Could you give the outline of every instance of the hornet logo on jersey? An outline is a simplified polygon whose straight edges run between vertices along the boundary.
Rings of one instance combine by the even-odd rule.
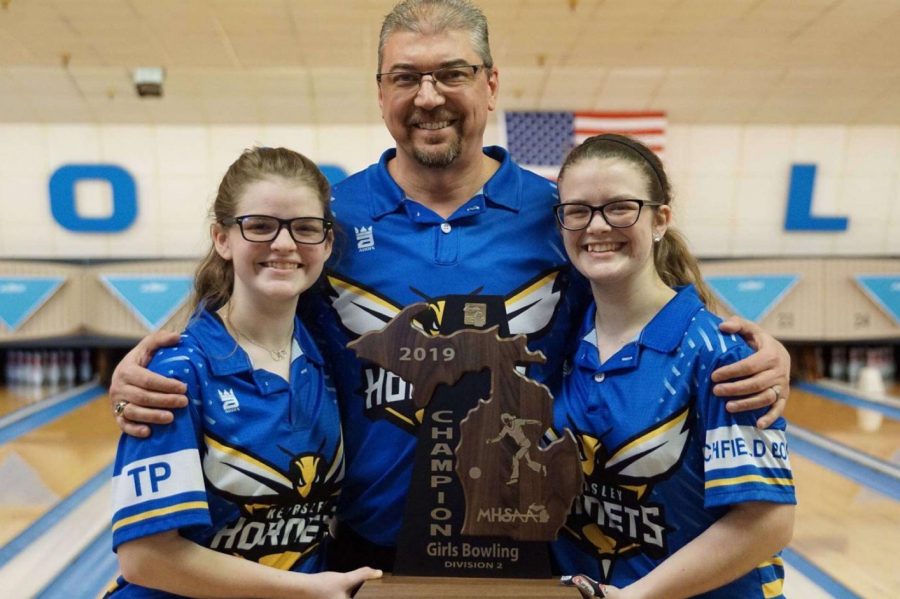
[[[204,440],[207,451],[202,460],[203,471],[213,493],[241,505],[240,512],[234,515],[234,520],[220,530],[210,542],[210,548],[286,570],[310,553],[323,539],[333,515],[340,484],[344,475],[343,442],[339,441],[331,455],[324,455],[321,446],[315,451],[296,454],[278,445],[279,450],[289,458],[285,468],[207,433]]]
[[[649,499],[653,484],[666,478],[676,469],[684,457],[690,430],[688,423],[690,411],[688,406],[667,421],[655,424],[653,429],[644,431],[616,448],[607,448],[595,437],[582,433],[576,433],[585,480],[583,495],[576,499],[563,532],[586,549],[596,553],[602,567],[604,583],[610,581],[615,561],[639,553],[658,559],[668,554],[666,521],[664,506],[652,503]]]
[[[563,293],[564,278],[558,269],[541,274],[507,295],[481,295],[482,287],[475,288],[470,293],[435,297],[410,286],[410,290],[430,304],[426,314],[418,317],[417,322],[424,332],[431,335],[450,334],[464,328],[487,328],[498,325],[500,337],[524,334],[531,340],[537,339],[550,330]],[[403,309],[403,305],[355,282],[330,273],[327,278],[330,287],[327,293],[342,325],[353,339],[367,332],[380,329]],[[412,403],[410,385],[391,372],[366,364],[362,369],[362,379],[359,391],[365,403],[364,410],[368,417],[374,419],[386,419],[408,430],[414,430],[421,422],[424,411],[415,409]]]
[[[336,494],[344,473],[343,443],[339,441],[332,456],[323,456],[320,450],[296,455],[279,445],[280,450],[290,458],[287,472],[259,456],[255,456],[240,447],[230,446],[227,441],[215,438],[208,432],[205,437],[207,451],[203,459],[203,470],[209,482],[219,494],[244,505],[250,513],[257,506],[267,506],[279,504],[291,505],[299,501],[324,499]]]

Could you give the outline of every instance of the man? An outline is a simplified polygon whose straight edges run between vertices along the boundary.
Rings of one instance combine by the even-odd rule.
[[[360,364],[344,344],[367,331],[378,329],[406,305],[429,301],[432,317],[423,324],[431,333],[449,333],[463,326],[500,326],[502,334],[528,334],[530,349],[543,351],[548,363],[530,368],[527,375],[555,389],[562,371],[562,362],[588,296],[585,288],[568,263],[549,207],[556,201],[555,185],[515,165],[501,147],[482,147],[486,123],[497,102],[499,75],[490,55],[486,20],[480,11],[465,0],[407,0],[396,6],[383,22],[378,53],[378,100],[385,123],[396,143],[377,163],[335,186],[332,207],[348,239],[327,273],[326,301],[312,300],[305,322],[318,331],[318,339],[339,384],[348,466],[339,512],[337,568],[348,568],[357,563],[390,569],[410,480],[420,414],[412,406],[408,385],[389,372]],[[719,395],[750,397],[728,404],[734,411],[775,404],[758,425],[767,427],[782,412],[788,389],[789,360],[783,347],[755,325],[734,319],[722,328],[743,334],[759,353],[714,375],[716,381],[753,376],[717,387]],[[142,341],[115,371],[110,393],[121,428],[127,433],[145,437],[150,430],[138,422],[161,423],[169,421],[170,413],[149,408],[175,408],[186,404],[180,384],[153,376],[139,367],[157,347],[174,339],[158,333]]]

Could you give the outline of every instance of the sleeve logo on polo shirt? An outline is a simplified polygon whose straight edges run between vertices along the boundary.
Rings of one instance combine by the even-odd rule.
[[[174,452],[133,461],[123,466],[120,473],[113,477],[113,502],[116,510],[135,506],[144,502],[165,499],[189,492],[204,492],[203,478],[196,449],[187,449]]]
[[[745,467],[765,468],[773,470],[780,469],[790,469],[789,454],[784,430],[770,429],[760,430],[752,426],[735,425],[721,427],[707,431],[703,452],[706,471],[731,469]]]
[[[531,340],[539,338],[551,329],[564,291],[565,284],[559,270],[552,270],[536,277],[505,295],[482,295],[480,286],[467,294],[432,296],[410,286],[410,290],[428,303],[429,309],[417,316],[415,321],[422,331],[431,335],[447,335],[464,328],[486,329],[496,325],[501,338],[523,333]],[[404,308],[400,303],[381,295],[357,282],[329,273],[327,295],[343,327],[352,339],[368,332],[381,329]],[[387,420],[406,430],[415,430],[422,421],[423,410],[416,410],[411,400],[411,386],[393,373],[370,365],[364,365],[358,393],[363,397],[365,414],[370,418]]]

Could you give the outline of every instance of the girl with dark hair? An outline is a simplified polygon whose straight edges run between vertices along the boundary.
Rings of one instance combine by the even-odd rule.
[[[344,470],[343,442],[335,395],[318,350],[295,312],[299,296],[317,281],[333,244],[329,184],[316,166],[304,156],[283,148],[248,149],[230,166],[221,183],[213,206],[212,243],[196,274],[192,317],[177,346],[158,350],[149,365],[150,371],[180,380],[187,385],[188,407],[175,413],[172,425],[154,426],[149,440],[122,436],[114,470],[113,542],[123,575],[108,594],[113,597],[165,597],[169,596],[345,598],[360,583],[381,574],[366,567],[346,574],[322,572],[324,544],[342,482]]]
[[[560,572],[583,574],[572,579],[583,595],[617,598],[666,597],[780,597],[784,570],[778,553],[791,538],[795,497],[784,433],[785,423],[780,419],[766,431],[755,427],[761,412],[729,413],[712,392],[711,372],[753,353],[741,338],[718,332],[719,319],[708,310],[713,300],[684,241],[672,227],[671,188],[661,162],[645,145],[624,136],[605,134],[588,139],[568,155],[559,175],[559,202],[554,209],[571,262],[589,281],[595,304],[584,319],[579,346],[554,406],[556,430],[571,429],[580,447],[585,485],[553,550]]]

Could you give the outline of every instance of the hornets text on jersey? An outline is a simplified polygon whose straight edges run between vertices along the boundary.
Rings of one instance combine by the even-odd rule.
[[[718,330],[719,319],[705,310],[692,285],[681,289],[644,329],[636,341],[628,344],[601,365],[598,358],[593,308],[585,316],[580,347],[554,406],[555,431],[570,428],[579,444],[585,481],[583,495],[577,499],[552,553],[562,573],[583,573],[608,584],[623,587],[652,571],[660,562],[706,530],[734,504],[753,501],[796,503],[782,418],[766,431],[757,429],[754,422],[764,411],[730,414],[711,390],[710,375],[714,369],[746,357],[752,352],[740,338],[722,335]],[[778,554],[745,576],[702,597],[780,597],[784,567]]]
[[[176,411],[173,425],[155,427],[147,440],[123,436],[120,441],[113,477],[113,548],[134,539],[174,529],[202,546],[278,568],[312,573],[322,569],[322,544],[335,508],[344,471],[344,452],[335,393],[319,353],[299,319],[295,317],[290,382],[266,370],[254,370],[246,353],[233,340],[216,314],[200,310],[186,329],[178,346],[157,351],[149,367],[153,371],[186,382],[189,407]],[[110,596],[147,597],[168,596],[118,580]]]

